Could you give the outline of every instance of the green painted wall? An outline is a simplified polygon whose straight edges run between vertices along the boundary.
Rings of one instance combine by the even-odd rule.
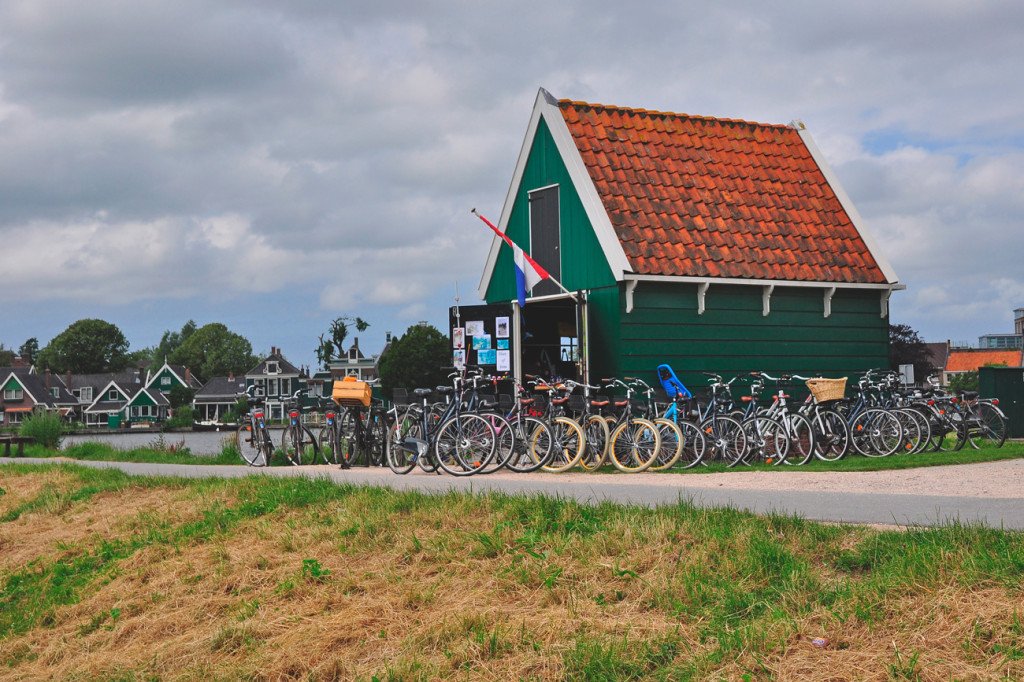
[[[559,201],[562,261],[562,284],[570,290],[588,289],[614,284],[614,278],[577,193],[545,123],[541,119],[529,154],[520,185],[516,191],[506,233],[515,242],[530,254],[530,216],[528,196],[529,191],[559,184]],[[493,303],[516,299],[514,268],[511,249],[503,244],[487,289],[486,302]]]
[[[24,390],[22,385],[18,382],[16,378],[12,376],[0,390],[5,391],[15,391]]]
[[[705,314],[697,315],[697,285],[641,282],[634,293],[634,311],[625,314],[625,294],[620,295],[620,333],[616,343],[621,344],[622,356],[618,371],[623,375],[638,375],[653,384],[656,380],[654,369],[660,363],[670,364],[683,382],[694,392],[708,384],[701,371],[713,371],[729,378],[739,373],[762,370],[771,374],[796,373],[804,375],[847,376],[866,369],[888,367],[888,318],[880,317],[880,292],[837,289],[832,301],[830,318],[823,317],[823,289],[776,287],[770,300],[771,314],[763,317],[761,286],[711,285],[705,297]]]

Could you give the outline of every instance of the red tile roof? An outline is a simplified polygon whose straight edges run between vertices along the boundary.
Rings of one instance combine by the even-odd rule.
[[[1022,352],[1018,350],[1001,350],[997,351],[981,350],[951,350],[946,362],[945,371],[950,372],[960,372],[976,370],[984,366],[991,365],[1013,367],[1022,367]]]
[[[634,272],[641,274],[861,283],[886,283],[886,278],[797,131],[790,127],[614,107],[563,100],[557,102]]]

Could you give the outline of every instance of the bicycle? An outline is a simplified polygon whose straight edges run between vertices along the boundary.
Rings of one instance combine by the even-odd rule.
[[[1005,442],[1007,435],[1006,419],[1005,415],[999,407],[998,399],[982,399],[977,392],[965,392],[961,396],[962,413],[966,431],[967,442],[975,449],[979,449],[982,444],[992,445],[997,448],[1001,448]]]
[[[705,433],[696,422],[686,418],[692,411],[689,406],[693,401],[693,396],[687,392],[679,391],[674,384],[667,384],[663,381],[666,390],[674,389],[669,396],[670,402],[660,417],[674,421],[683,433],[683,447],[676,464],[683,463],[679,468],[688,469],[692,468],[703,462],[707,452],[707,439]]]
[[[370,466],[383,466],[385,461],[384,452],[387,437],[389,409],[385,408],[382,400],[372,397],[370,388],[375,382],[353,381],[347,379],[336,383],[336,391],[340,395],[334,399],[346,408],[342,416],[337,419],[336,433],[339,463],[342,468],[347,469],[355,465]],[[347,387],[343,384],[354,384]]]
[[[559,473],[571,469],[582,459],[586,443],[583,431],[579,424],[565,414],[564,407],[569,400],[569,395],[563,395],[566,387],[562,384],[550,385],[543,378],[525,375],[535,391],[547,393],[546,409],[541,418],[549,425],[552,441],[552,451],[547,462],[540,468],[550,473]]]
[[[646,470],[655,462],[661,447],[661,436],[658,426],[645,418],[632,415],[632,396],[634,392],[634,387],[616,378],[606,378],[601,381],[611,387],[617,386],[625,389],[626,393],[625,400],[614,402],[614,407],[620,411],[611,429],[609,452],[613,465],[621,471],[629,473],[634,473]]]
[[[266,425],[263,411],[257,408],[265,404],[265,398],[261,396],[257,397],[251,394],[252,386],[237,397],[245,397],[249,408],[241,426],[237,430],[235,434],[235,446],[241,457],[249,466],[268,466],[274,451],[274,447]]]
[[[727,465],[731,468],[740,463],[749,465],[753,462],[777,465],[782,464],[787,458],[791,442],[786,429],[783,423],[769,416],[762,410],[758,409],[759,396],[764,387],[764,379],[760,372],[751,372],[752,378],[750,396],[742,396],[742,402],[746,403],[746,409],[738,412],[738,417],[747,439],[747,447],[744,456]]]
[[[815,456],[814,431],[808,418],[798,411],[790,409],[789,404],[790,395],[786,394],[783,387],[792,385],[792,377],[784,374],[779,377],[773,377],[764,372],[757,373],[764,379],[775,382],[778,390],[773,396],[772,405],[762,409],[765,416],[775,419],[784,425],[790,444],[790,449],[789,453],[782,463],[789,465],[804,465]]]
[[[698,422],[708,441],[709,450],[704,459],[705,463],[712,461],[735,465],[745,454],[747,446],[747,437],[740,422],[728,415],[732,402],[730,388],[738,376],[727,382],[719,375],[711,372],[702,372],[708,377],[711,390],[711,397],[703,411],[698,404]]]
[[[442,393],[454,394],[435,426],[428,401],[430,390],[418,389],[412,393],[423,401],[421,405],[413,405],[388,428],[385,451],[388,465],[396,473],[407,474],[430,452],[441,469],[453,476],[467,476],[477,473],[486,467],[494,455],[496,444],[495,432],[487,420],[477,414],[463,411],[461,396],[463,383],[460,370],[454,368],[445,368],[451,371],[449,377],[453,382],[453,387],[438,387],[448,389]]]
[[[811,391],[801,409],[801,413],[808,419],[812,426],[814,441],[814,455],[820,460],[830,462],[844,458],[850,447],[849,427],[845,418],[836,410],[836,406],[843,400],[847,378],[838,379],[808,378],[793,374],[792,378],[805,381]]]
[[[311,431],[302,421],[301,416],[303,412],[300,399],[304,391],[298,389],[286,404],[289,420],[282,434],[281,447],[287,461],[292,465],[315,464],[321,453],[318,442]],[[324,458],[325,463],[329,463],[325,456]]]

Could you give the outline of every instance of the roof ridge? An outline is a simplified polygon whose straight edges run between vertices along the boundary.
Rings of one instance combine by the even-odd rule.
[[[766,128],[778,128],[792,130],[791,125],[766,123],[742,119],[738,119],[664,111],[648,109],[626,107],[566,99],[559,99],[558,104],[560,108],[564,106],[583,107],[610,111],[627,112],[633,114],[645,114],[649,116],[655,116],[681,118],[713,122],[738,124]]]

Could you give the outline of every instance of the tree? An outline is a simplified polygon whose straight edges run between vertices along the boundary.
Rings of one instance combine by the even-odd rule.
[[[99,319],[83,319],[73,323],[63,332],[50,341],[38,354],[37,365],[42,369],[48,369],[56,373],[69,372],[83,374],[121,371],[127,366],[129,343],[119,328],[115,325]]]
[[[37,338],[31,336],[19,349],[19,353],[23,359],[27,357],[30,365],[35,364],[37,358],[39,353],[39,343]]]
[[[440,368],[451,365],[452,360],[448,337],[431,325],[416,325],[409,328],[403,336],[392,340],[391,345],[379,362],[379,374],[384,393],[389,397],[393,394],[393,389],[401,387],[411,389],[422,387],[433,387],[447,382],[447,373]]]
[[[188,387],[176,383],[169,392],[168,397],[170,408],[175,411],[182,406],[191,405],[195,395],[195,391]]]
[[[931,355],[926,344],[916,331],[909,326],[900,324],[889,326],[889,353],[890,369],[899,370],[900,365],[913,364],[915,380],[921,382],[933,371]]]
[[[160,366],[197,331],[198,327],[194,321],[190,320],[184,324],[180,332],[176,332],[166,329],[162,336],[160,343],[153,349],[152,356],[153,363]]]
[[[250,342],[240,335],[233,333],[223,323],[212,323],[203,326],[189,335],[179,348],[175,350],[168,360],[175,364],[180,364],[190,368],[194,374],[207,381],[217,376],[227,376],[231,374],[243,374],[257,364],[258,360],[253,354]]]
[[[348,316],[335,318],[328,329],[329,338],[325,339],[323,334],[319,335],[320,344],[316,350],[316,354],[322,369],[327,369],[330,363],[345,353],[344,343],[349,331],[349,325],[354,325],[359,332],[363,332],[370,324],[358,317],[352,318]]]
[[[4,344],[0,342],[0,367],[11,367],[14,363],[15,353],[13,350],[5,348]]]

